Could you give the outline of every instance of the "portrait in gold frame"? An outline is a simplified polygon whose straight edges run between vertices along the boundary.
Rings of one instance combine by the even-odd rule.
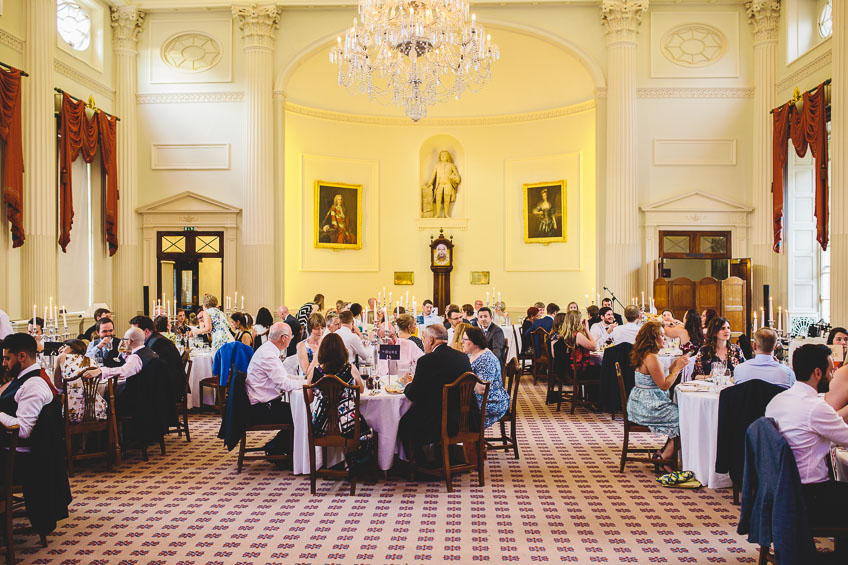
[[[314,222],[314,247],[319,248],[346,249],[362,249],[362,185],[315,180]]]
[[[414,272],[394,272],[394,285],[414,285]]]
[[[471,276],[470,285],[488,285],[490,280],[490,271],[471,271]]]
[[[540,243],[545,244],[567,241],[566,184],[565,180],[528,184],[523,184],[524,208],[523,206],[524,238],[525,243]]]

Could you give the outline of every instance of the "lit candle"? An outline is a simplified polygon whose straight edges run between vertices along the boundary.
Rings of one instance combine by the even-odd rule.
[[[774,324],[773,300],[773,297],[769,297],[769,323]]]
[[[243,313],[244,309],[244,297],[242,294],[241,301],[241,310]]]
[[[238,294],[236,290],[234,294],[234,299],[232,303],[232,308],[235,309],[238,302]]]
[[[783,316],[782,311],[782,306],[778,306],[778,311],[777,328],[778,332],[782,331],[782,320]]]
[[[786,320],[786,329],[787,333],[791,333],[791,328],[789,312],[788,307],[785,312]]]
[[[32,318],[33,322],[37,316],[37,307],[35,303],[33,306],[33,314]]]
[[[65,305],[62,306],[63,323],[63,327],[66,328],[68,327],[67,324],[66,314],[67,312]]]

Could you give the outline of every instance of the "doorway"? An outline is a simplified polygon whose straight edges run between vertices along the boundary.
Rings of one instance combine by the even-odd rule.
[[[157,298],[162,297],[164,303],[170,301],[179,308],[194,308],[200,304],[204,295],[214,295],[220,299],[223,295],[223,232],[198,232],[186,230],[179,232],[157,232]]]

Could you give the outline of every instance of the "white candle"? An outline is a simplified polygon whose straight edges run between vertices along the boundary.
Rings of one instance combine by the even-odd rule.
[[[383,301],[381,304],[382,304],[384,311],[385,309],[386,304],[385,300],[388,295],[386,293],[386,289],[384,286],[382,291]]]
[[[501,301],[501,294],[502,293],[498,292],[498,303],[502,302]]]
[[[757,315],[755,310],[753,313],[752,332],[752,336],[753,338],[753,333],[756,332],[757,328]]]
[[[376,306],[379,308],[379,307],[381,304],[382,299],[382,295],[379,291],[378,294],[378,298]]]
[[[598,294],[596,296],[597,300],[596,304],[599,305],[601,304],[600,293],[596,293]]]
[[[241,311],[244,311],[244,297],[242,294],[241,301]]]
[[[392,302],[392,292],[389,292],[388,296],[388,300],[387,305],[390,306],[391,306]]]
[[[788,307],[785,312],[786,320],[786,329],[787,333],[791,333],[791,328],[789,312]]]
[[[55,326],[58,330],[58,303],[54,308],[53,316],[54,328]]]
[[[238,293],[236,290],[234,294],[234,299],[232,303],[232,308],[235,309],[238,302]]]
[[[761,326],[759,327],[765,327],[765,322],[764,307],[761,306],[760,309],[760,314]]]
[[[585,305],[588,309],[589,304],[589,293],[585,294]]]
[[[641,292],[641,297],[642,307],[644,310],[645,304],[645,295],[644,291]]]
[[[769,320],[771,324],[774,324],[773,300],[773,297],[769,297]]]
[[[405,297],[405,309],[409,310],[409,292],[407,289]]]
[[[417,317],[417,306],[416,301],[414,296],[413,295],[412,304],[412,313],[413,317]]]
[[[33,306],[33,314],[32,319],[34,324],[34,321],[37,316],[37,307],[35,303]]]
[[[778,311],[777,328],[778,332],[782,331],[782,321],[783,315],[782,310],[782,306],[778,306]]]
[[[488,290],[486,293],[486,305],[489,306],[490,300],[490,296]]]
[[[384,316],[384,329],[386,333],[386,337],[388,335],[388,331],[389,327],[387,311],[385,307],[383,308]]]
[[[66,328],[67,328],[67,322],[66,315],[67,311],[65,305],[62,306],[63,323],[63,327]]]
[[[48,317],[48,306],[45,306],[44,310],[44,314],[43,319],[46,321]],[[33,321],[33,328],[35,328],[36,322],[35,318]]]

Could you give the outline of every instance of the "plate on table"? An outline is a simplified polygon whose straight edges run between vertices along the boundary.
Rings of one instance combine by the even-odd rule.
[[[404,390],[404,386],[399,384],[392,384],[384,386],[384,390],[388,393],[393,394],[401,394]]]
[[[712,387],[710,383],[702,382],[688,382],[677,385],[677,390],[683,392],[708,392],[712,390]]]

